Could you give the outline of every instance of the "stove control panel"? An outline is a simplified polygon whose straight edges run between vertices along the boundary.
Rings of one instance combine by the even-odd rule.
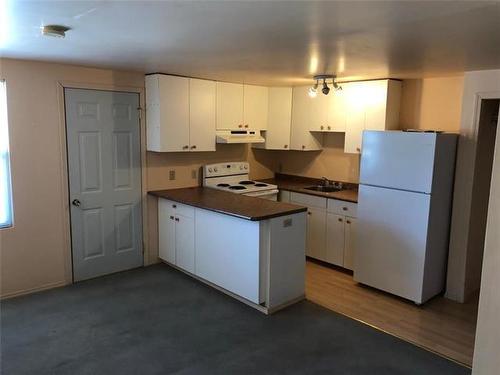
[[[229,162],[227,163],[221,163],[205,165],[203,168],[203,173],[204,177],[217,177],[235,175],[239,175],[239,174],[243,175],[249,173],[249,162]]]

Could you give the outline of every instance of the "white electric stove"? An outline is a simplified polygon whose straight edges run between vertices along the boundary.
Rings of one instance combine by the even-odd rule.
[[[228,162],[206,165],[203,168],[203,186],[216,189],[244,195],[257,197],[276,201],[278,196],[279,191],[276,185],[249,180],[249,163],[245,162]]]

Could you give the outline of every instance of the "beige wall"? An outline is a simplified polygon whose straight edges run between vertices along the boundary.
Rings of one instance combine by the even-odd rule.
[[[299,175],[318,178],[323,176],[332,180],[357,183],[359,180],[359,155],[355,154],[348,154],[344,153],[344,133],[330,133],[324,135],[323,150],[319,151],[270,151],[256,150],[256,155],[257,159],[274,171],[289,174]]]
[[[109,85],[143,87],[143,74],[77,67],[76,66],[4,59],[0,59],[0,76],[6,79],[7,87],[14,214],[14,228],[1,230],[1,279],[0,292],[2,296],[11,295],[65,284],[71,280],[70,258],[67,225],[67,201],[63,198],[68,184],[63,180],[64,170],[64,123],[60,115],[61,106],[59,85],[62,81],[105,86]]]
[[[500,356],[498,355],[500,344],[500,325],[498,321],[500,309],[500,264],[500,150],[500,133],[497,133],[493,171],[489,204],[486,236],[483,267],[477,329],[473,363],[473,374],[478,375],[497,374],[500,367]],[[497,83],[500,91],[500,71],[498,71],[498,78]],[[500,119],[497,126],[500,128]]]
[[[463,76],[454,76],[450,77],[403,80],[400,120],[401,129],[424,129],[441,130],[451,132],[458,132],[460,128],[461,106],[462,102],[463,84],[464,80]]]

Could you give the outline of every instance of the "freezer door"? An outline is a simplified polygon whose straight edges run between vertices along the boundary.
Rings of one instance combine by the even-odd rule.
[[[411,133],[399,131],[364,131],[363,140],[360,175],[360,183],[368,185],[392,188],[411,191],[429,193],[431,192],[434,163],[434,157],[436,141],[436,133]]]
[[[423,282],[427,232],[430,201],[430,195],[361,185],[359,190],[358,211],[358,231],[357,244],[354,257],[354,279],[359,282],[420,303],[422,302],[422,286]]]

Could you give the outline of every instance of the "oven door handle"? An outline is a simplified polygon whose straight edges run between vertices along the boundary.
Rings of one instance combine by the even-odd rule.
[[[276,189],[271,189],[273,190],[266,190],[257,192],[253,192],[245,194],[245,195],[255,197],[271,195],[278,194],[280,190]]]

